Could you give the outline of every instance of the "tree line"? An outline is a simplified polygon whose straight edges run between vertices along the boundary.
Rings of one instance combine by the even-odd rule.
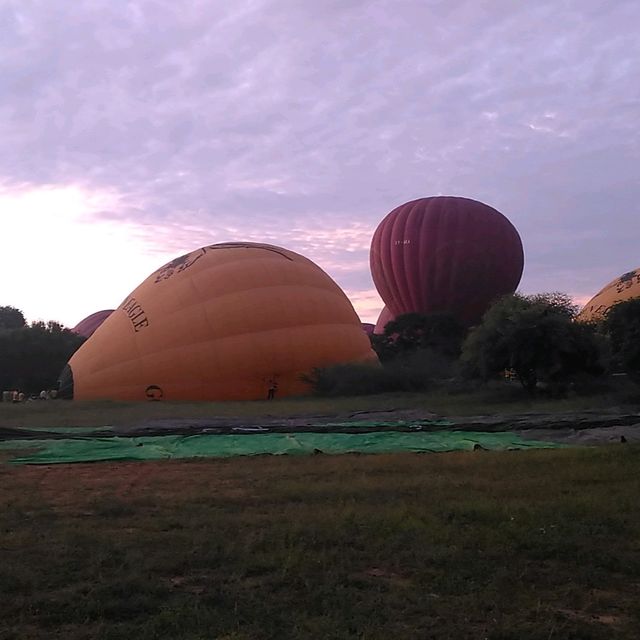
[[[47,390],[56,388],[59,374],[69,359],[85,340],[56,321],[36,321],[28,324],[21,310],[11,306],[1,306],[0,311],[0,391],[18,390],[29,396]]]
[[[500,299],[487,311],[478,325],[469,329],[462,326],[449,314],[405,314],[388,323],[383,334],[371,336],[372,344],[383,366],[374,372],[366,371],[360,366],[344,366],[315,370],[309,380],[319,395],[425,390],[437,382],[447,381],[459,384],[478,383],[507,379],[519,383],[531,396],[540,393],[561,397],[571,390],[614,373],[625,374],[633,381],[640,381],[640,297],[613,306],[599,323],[585,323],[577,320],[578,309],[567,295],[559,293],[533,295],[513,294]]]
[[[342,365],[315,370],[307,377],[317,394],[328,395],[426,390],[436,381],[446,380],[483,382],[507,378],[517,381],[530,395],[541,391],[558,396],[565,394],[577,382],[586,378],[597,379],[612,373],[626,374],[633,381],[640,382],[640,297],[614,305],[599,323],[587,323],[576,321],[578,310],[569,297],[559,293],[528,295],[515,294],[502,298],[486,312],[480,324],[470,329],[463,327],[449,314],[405,314],[388,323],[383,334],[370,337],[382,364],[380,368],[352,365]],[[85,339],[55,321],[27,323],[22,312],[11,306],[0,307],[0,391],[17,389],[29,395],[55,387],[61,370]]]

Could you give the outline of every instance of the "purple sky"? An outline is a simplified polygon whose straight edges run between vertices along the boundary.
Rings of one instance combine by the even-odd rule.
[[[462,195],[483,201],[507,215],[522,235],[526,257],[522,292],[561,290],[584,302],[614,276],[639,266],[640,208],[640,4],[637,0],[487,0],[236,0],[232,1],[0,0],[0,251],[4,266],[0,303],[21,307],[29,319],[57,319],[71,326],[96,310],[114,307],[153,270],[175,256],[209,243],[236,240],[266,241],[301,252],[325,269],[346,291],[363,320],[374,321],[382,305],[369,275],[368,254],[371,235],[381,219],[395,206],[418,197],[440,194]]]

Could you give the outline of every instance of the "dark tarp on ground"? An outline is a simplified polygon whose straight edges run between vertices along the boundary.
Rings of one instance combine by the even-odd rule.
[[[15,440],[0,442],[0,450],[25,452],[9,461],[16,464],[45,464],[118,460],[149,460],[200,457],[226,457],[263,454],[284,455],[363,453],[424,452],[440,452],[481,448],[491,450],[504,450],[534,448],[555,448],[563,446],[556,443],[527,439],[510,432],[489,433],[456,431],[418,432],[385,432],[366,433],[270,433],[255,435],[180,435],[124,438],[115,437],[35,440]]]

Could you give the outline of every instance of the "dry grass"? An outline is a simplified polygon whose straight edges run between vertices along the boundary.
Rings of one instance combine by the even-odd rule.
[[[34,467],[0,466],[0,638],[35,639],[185,638],[258,639],[357,638],[371,640],[431,638],[508,640],[636,640],[640,621],[640,569],[639,448],[620,445],[593,449],[500,453],[273,458]]]

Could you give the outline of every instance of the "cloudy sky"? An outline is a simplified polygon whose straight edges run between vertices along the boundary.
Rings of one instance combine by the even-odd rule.
[[[209,243],[237,240],[265,241],[298,251],[318,263],[344,288],[363,320],[375,320],[382,306],[369,275],[368,254],[371,235],[383,216],[399,204],[418,197],[441,194],[462,195],[488,203],[508,216],[522,235],[526,257],[522,292],[561,290],[584,301],[615,276],[640,265],[640,2],[633,0],[241,0],[220,3],[207,0],[0,0],[0,258],[3,264],[0,304],[20,307],[29,319],[56,319],[70,326],[96,310],[115,307],[152,271],[175,256]]]

